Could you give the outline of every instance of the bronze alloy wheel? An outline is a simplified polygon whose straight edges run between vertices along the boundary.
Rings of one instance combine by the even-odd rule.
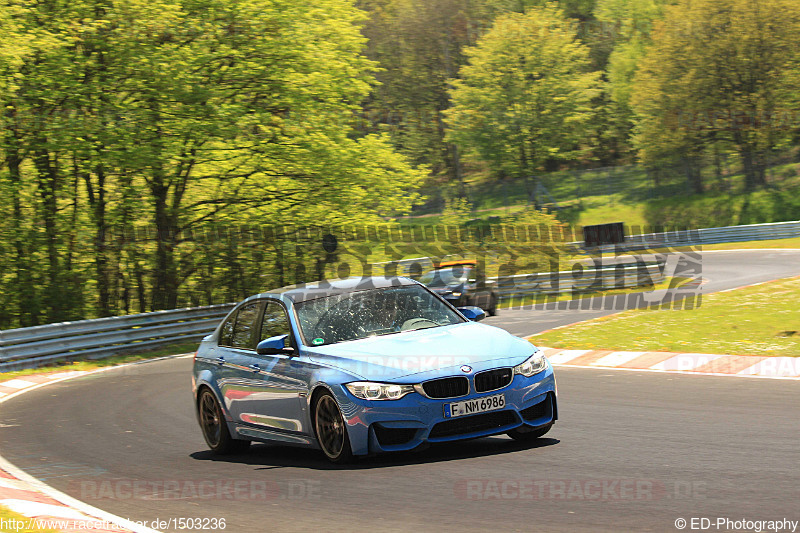
[[[221,407],[214,394],[208,388],[204,388],[200,394],[198,402],[198,407],[199,419],[203,435],[209,447],[214,453],[221,454],[225,454],[241,452],[247,449],[251,441],[235,439],[231,436],[224,418]]]
[[[221,418],[217,402],[213,394],[209,390],[204,390],[199,403],[200,415],[200,421],[203,434],[208,444],[212,449],[219,446],[221,438]]]
[[[345,422],[336,401],[330,393],[325,392],[318,399],[315,410],[315,428],[320,447],[330,461],[337,463],[345,462],[353,457]]]

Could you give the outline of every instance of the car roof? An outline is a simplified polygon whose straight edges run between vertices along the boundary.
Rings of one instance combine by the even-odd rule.
[[[328,280],[288,286],[272,290],[250,298],[267,297],[276,297],[282,299],[287,299],[295,303],[331,296],[378,288],[385,288],[401,286],[422,285],[413,279],[398,276],[394,277],[379,276],[369,277],[360,277],[356,276],[341,280]]]
[[[461,265],[478,266],[478,260],[455,260],[453,261],[446,261],[439,263],[437,268],[441,268]]]

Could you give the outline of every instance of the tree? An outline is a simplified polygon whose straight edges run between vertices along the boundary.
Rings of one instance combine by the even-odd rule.
[[[454,198],[446,200],[444,209],[440,221],[443,226],[456,226],[461,225],[467,222],[471,216],[472,212],[472,206],[465,198]]]
[[[550,160],[572,160],[580,154],[581,144],[590,136],[593,98],[598,97],[600,86],[598,73],[589,71],[588,48],[577,41],[575,29],[554,6],[531,8],[523,14],[510,14],[499,18],[475,46],[466,51],[470,63],[461,70],[461,79],[454,81],[451,93],[454,105],[449,115],[449,138],[489,164],[494,174],[501,177],[528,178]]]
[[[433,180],[439,182],[450,181],[458,186],[458,194],[465,197],[464,172],[459,147],[446,139],[445,113],[451,107],[450,84],[466,61],[464,48],[475,45],[478,38],[490,29],[495,19],[509,13],[524,13],[547,4],[546,0],[381,0],[360,0],[357,4],[370,15],[363,31],[369,40],[366,52],[368,57],[378,62],[381,68],[377,76],[380,83],[366,105],[363,128],[367,131],[389,131],[395,146],[413,161],[430,167]],[[595,0],[564,0],[558,4],[568,16],[584,21],[591,18]]]
[[[605,77],[607,81],[605,98],[609,125],[609,129],[602,141],[603,146],[621,156],[626,156],[634,152],[631,141],[635,115],[630,106],[634,76],[640,61],[651,41],[651,36],[654,23],[663,17],[664,5],[673,0],[599,0],[595,10],[599,25],[603,28],[605,34],[610,34],[614,41],[605,70]]]
[[[217,219],[229,210],[259,209],[262,221],[267,213],[285,213],[299,205],[319,204],[328,219],[345,210],[356,214],[360,208],[386,207],[397,196],[390,193],[413,187],[418,174],[395,157],[387,161],[388,147],[380,138],[351,139],[353,116],[368,93],[374,65],[360,54],[364,41],[356,26],[362,15],[346,0],[328,0],[312,7],[282,0],[235,3],[219,2],[187,5],[179,24],[156,33],[156,39],[144,42],[134,71],[130,72],[126,120],[146,137],[133,164],[144,177],[153,206],[157,243],[153,285],[153,308],[174,307],[181,276],[174,252],[180,242],[178,235],[207,219]],[[380,165],[383,171],[366,176],[362,170]],[[374,202],[368,191],[382,200]],[[208,196],[209,186],[214,186],[214,194]],[[212,47],[205,41],[212,36]]]
[[[385,135],[364,135],[355,130],[356,117],[374,82],[375,64],[362,55],[365,41],[358,29],[364,15],[347,0],[322,0],[313,6],[284,0],[206,1],[164,0],[76,0],[72,2],[3,4],[0,14],[0,84],[4,111],[0,139],[0,186],[11,201],[1,206],[0,228],[15,236],[1,263],[16,275],[0,275],[0,290],[16,282],[21,323],[28,325],[40,321],[37,300],[47,307],[44,320],[59,320],[128,311],[134,294],[141,310],[175,307],[204,270],[193,233],[239,225],[324,224],[380,220],[409,210],[419,197],[415,191],[425,175],[394,150]],[[246,250],[263,265],[281,257],[252,246]],[[236,285],[246,291],[264,281],[263,275],[254,268],[246,284]],[[83,308],[86,288],[97,295],[89,311]],[[136,239],[127,238],[133,228],[150,228]],[[230,270],[223,264],[214,274],[223,279]]]
[[[450,107],[449,84],[465,61],[462,51],[464,47],[473,44],[490,21],[490,13],[482,4],[466,0],[363,0],[359,3],[369,15],[363,31],[368,40],[366,55],[380,64],[381,69],[376,76],[380,82],[366,104],[363,127],[368,131],[389,131],[395,146],[415,163],[428,165],[434,178],[459,183],[462,177],[458,148],[445,140],[444,112]]]
[[[800,17],[792,0],[733,0],[726,2],[711,0],[682,0],[674,6],[667,8],[664,20],[656,25],[653,41],[641,63],[635,78],[632,103],[637,116],[637,142],[644,162],[658,161],[675,154],[686,155],[688,176],[696,193],[703,190],[699,166],[695,161],[710,147],[724,146],[737,151],[743,163],[746,189],[751,190],[766,183],[765,174],[767,154],[787,140],[792,128],[780,123],[782,112],[796,108],[798,101],[797,85],[800,62],[796,37],[800,28]]]

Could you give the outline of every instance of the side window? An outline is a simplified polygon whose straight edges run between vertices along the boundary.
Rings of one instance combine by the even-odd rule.
[[[231,346],[231,341],[232,335],[238,311],[232,314],[225,323],[222,328],[218,344],[221,346]]]
[[[276,302],[267,302],[263,317],[260,336],[260,340],[264,340],[279,335],[291,335],[290,327],[286,313],[281,305]]]
[[[246,305],[239,309],[233,330],[230,346],[232,347],[248,349],[255,349],[256,340],[254,339],[253,330],[256,325],[256,321],[258,317],[260,304],[259,301]]]

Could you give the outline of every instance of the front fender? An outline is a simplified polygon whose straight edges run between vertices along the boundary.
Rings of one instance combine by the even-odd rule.
[[[316,433],[313,421],[313,403],[317,395],[324,390],[331,394],[336,401],[341,411],[346,424],[353,454],[362,455],[368,453],[367,427],[361,420],[360,414],[363,408],[355,402],[343,384],[363,379],[335,368],[323,367],[316,370],[310,380],[309,392],[306,401],[306,422],[308,429],[307,433],[314,438],[316,445]]]

